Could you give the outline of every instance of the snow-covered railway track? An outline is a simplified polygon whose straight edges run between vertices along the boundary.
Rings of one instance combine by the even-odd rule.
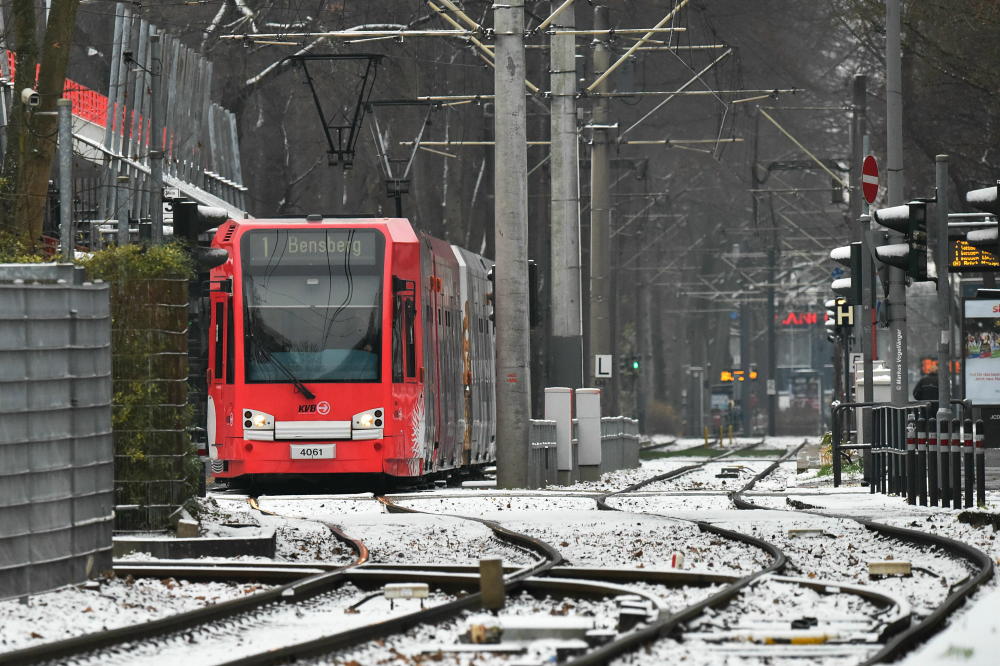
[[[75,663],[110,663],[125,650],[168,636],[188,635],[199,627],[211,627],[227,623],[251,623],[269,608],[299,603],[334,593],[346,580],[344,572],[367,561],[368,551],[364,543],[345,534],[334,524],[326,524],[333,538],[346,544],[355,554],[354,561],[347,565],[304,576],[298,575],[294,581],[253,594],[206,606],[190,611],[172,614],[149,622],[128,625],[104,631],[89,633],[0,654],[0,666],[49,663],[64,663],[70,659]],[[234,575],[252,578],[255,570],[265,577],[278,567],[263,567],[251,564],[229,567]],[[167,568],[157,572],[176,577],[176,573]],[[199,567],[203,572],[210,567]]]
[[[747,658],[753,663],[768,659],[797,659],[808,664],[828,658],[841,663],[873,664],[898,657],[929,637],[978,585],[992,577],[992,562],[985,554],[961,542],[843,514],[823,514],[806,505],[793,503],[792,519],[808,515],[814,524],[818,515],[835,526],[824,536],[853,525],[851,535],[838,544],[856,551],[852,569],[856,573],[863,555],[896,553],[899,559],[937,558],[934,567],[918,567],[917,578],[896,580],[889,585],[858,584],[843,567],[821,566],[810,572],[806,563],[816,556],[817,540],[792,536],[783,527],[772,530],[753,528],[754,538],[763,538],[788,556],[787,565],[813,577],[793,579],[766,572],[746,577],[736,595],[726,595],[735,584],[706,600],[643,629],[643,636],[636,632],[569,663],[576,665],[613,663],[630,664],[658,663],[683,657],[691,664],[710,664],[733,658]],[[743,495],[797,452],[797,448],[769,465],[728,497],[739,510],[773,510],[773,506],[759,506],[745,499]],[[639,494],[647,484],[634,484],[619,505],[638,512],[644,500],[660,501],[657,511],[670,514],[662,508],[665,500],[681,497],[676,491]],[[929,575],[943,592],[927,608],[926,595],[918,592],[927,586]],[[831,555],[821,548],[818,556],[824,560],[837,560],[840,550]],[[645,645],[646,652],[635,651]]]
[[[935,555],[939,552],[967,569],[968,574],[960,578],[953,574],[950,580],[939,572],[927,572],[944,582],[945,597],[931,610],[894,636],[886,640],[878,651],[859,662],[865,666],[898,659],[917,646],[925,642],[943,627],[948,617],[965,603],[979,587],[994,576],[994,561],[984,552],[966,543],[936,534],[877,522],[866,517],[827,512],[803,502],[789,501],[793,511],[808,516],[821,516],[836,520],[851,520],[884,540],[889,540],[915,551]],[[759,474],[740,490],[732,494],[731,499],[737,508],[747,510],[766,509],[745,498],[744,494],[774,468],[770,467]]]

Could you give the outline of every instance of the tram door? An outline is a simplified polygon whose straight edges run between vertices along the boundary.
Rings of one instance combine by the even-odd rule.
[[[234,317],[232,299],[232,281],[227,279],[214,284],[210,294],[211,318],[210,338],[209,343],[207,429],[210,458],[215,459],[219,457],[217,447],[223,442],[225,423],[231,424],[233,410],[233,387],[235,371],[234,328]]]

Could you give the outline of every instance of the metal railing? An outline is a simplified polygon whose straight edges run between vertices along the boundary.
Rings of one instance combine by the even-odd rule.
[[[547,485],[555,483],[557,478],[557,458],[556,421],[532,419],[530,430],[529,477],[529,488],[542,488]]]
[[[871,454],[871,468],[868,472],[870,491],[906,497],[908,503],[956,508],[985,504],[985,450],[983,421],[971,419],[971,405],[965,401],[953,399],[959,418],[949,419],[930,414],[932,403],[913,403],[903,406],[892,406],[881,403],[846,403],[833,405],[832,460],[834,486],[840,486],[842,478],[842,452],[848,450],[868,450]],[[844,410],[859,408],[872,408],[872,441],[868,444],[844,445]]]

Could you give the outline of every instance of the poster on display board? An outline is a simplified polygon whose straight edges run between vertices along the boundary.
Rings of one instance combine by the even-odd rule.
[[[964,310],[962,333],[963,388],[965,398],[971,401],[973,405],[1000,405],[1000,299],[966,299],[963,306]]]

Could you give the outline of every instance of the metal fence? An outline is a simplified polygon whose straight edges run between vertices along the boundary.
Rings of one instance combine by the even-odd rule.
[[[110,568],[112,547],[113,457],[111,422],[111,341],[108,285],[83,282],[82,271],[68,264],[40,264],[36,265],[0,265],[0,598],[27,594],[83,580],[93,574]]]
[[[169,524],[169,517],[197,491],[197,462],[187,429],[190,408],[187,403],[188,378],[187,337],[188,280],[160,278],[113,284],[112,300],[115,314],[113,329],[116,530],[123,531],[166,529]]]
[[[556,431],[557,426],[556,421],[548,420],[537,420],[531,419],[529,465],[529,488],[542,488],[547,485],[556,483],[558,471]]]
[[[601,422],[601,447],[602,451],[601,474],[619,469],[639,467],[639,426],[637,420],[622,416],[615,417],[602,417]]]
[[[917,403],[899,407],[861,403],[834,406],[833,455],[834,486],[840,485],[842,456],[844,451],[857,450],[868,452],[869,467],[866,472],[871,494],[877,492],[905,497],[909,504],[929,505],[955,509],[985,504],[986,466],[983,421],[972,421],[972,409],[961,401],[953,401],[959,419],[938,419],[927,403]],[[843,443],[845,429],[841,421],[843,411],[855,407],[870,407],[872,411],[872,440],[870,444],[847,445]]]

